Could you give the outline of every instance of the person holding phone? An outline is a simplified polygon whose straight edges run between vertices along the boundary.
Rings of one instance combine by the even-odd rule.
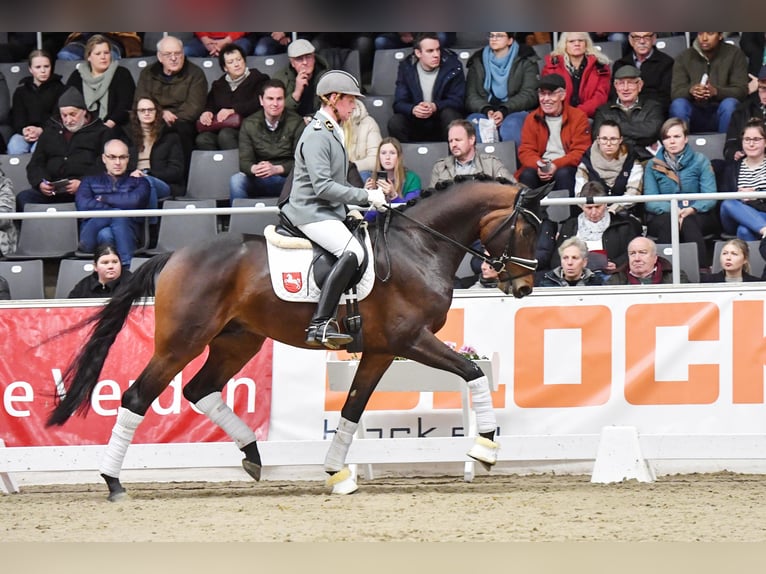
[[[388,202],[393,204],[406,202],[411,199],[419,196],[422,188],[422,184],[419,176],[404,165],[404,159],[401,144],[397,138],[387,137],[382,139],[378,147],[375,170],[370,178],[365,181],[365,189],[373,189],[378,188],[382,190]],[[377,217],[377,211],[370,209],[365,216],[365,220],[372,221]]]
[[[391,203],[401,203],[418,196],[422,188],[422,184],[419,176],[404,165],[404,158],[401,144],[397,138],[387,137],[382,139],[378,147],[375,169],[371,177],[366,180],[364,188],[371,189],[378,187],[383,190],[387,200]]]

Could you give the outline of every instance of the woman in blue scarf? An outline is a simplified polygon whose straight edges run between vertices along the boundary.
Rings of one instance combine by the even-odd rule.
[[[466,108],[470,115],[466,118],[478,126],[479,119],[488,119],[494,122],[500,141],[515,141],[517,149],[520,143],[521,129],[528,112],[539,104],[536,91],[538,68],[536,54],[532,48],[515,42],[511,32],[489,32],[488,37],[488,45],[474,53],[467,63]],[[477,129],[478,141],[482,141],[479,128]]]

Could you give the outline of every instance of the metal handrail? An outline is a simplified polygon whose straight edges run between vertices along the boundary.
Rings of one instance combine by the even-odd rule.
[[[730,192],[663,194],[643,195],[605,196],[586,198],[582,197],[554,198],[544,198],[541,202],[542,206],[553,205],[570,205],[624,203],[643,203],[661,201],[668,201],[670,205],[670,215],[671,221],[677,221],[679,210],[678,201],[691,201],[708,200],[719,201],[729,199],[752,199],[761,198],[766,199],[766,192]],[[678,285],[680,281],[679,225],[671,225],[671,242],[672,250],[671,259],[673,283]]]

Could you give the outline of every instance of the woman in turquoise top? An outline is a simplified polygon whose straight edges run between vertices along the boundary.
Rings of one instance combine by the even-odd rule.
[[[379,187],[384,193],[389,203],[403,203],[420,195],[422,184],[418,175],[405,167],[401,144],[397,138],[387,137],[382,139],[378,147],[375,170],[370,178],[365,183],[365,189],[372,189]],[[372,220],[376,217],[377,211],[369,210],[365,219]]]
[[[655,157],[649,161],[645,170],[643,191],[644,195],[653,195],[687,193],[716,193],[717,189],[714,173],[709,160],[702,154],[691,149],[688,145],[688,125],[680,118],[669,118],[662,126],[660,131],[662,144]],[[704,236],[708,234],[719,234],[720,226],[715,201],[702,198],[698,200],[679,202],[679,215],[677,224],[680,228],[680,242],[696,242],[698,249],[699,268],[707,267],[708,261]],[[646,202],[647,235],[657,237],[657,243],[671,243],[670,203],[666,201]]]

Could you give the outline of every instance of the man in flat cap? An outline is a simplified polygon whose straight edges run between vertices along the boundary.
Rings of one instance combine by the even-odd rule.
[[[632,65],[625,65],[615,71],[613,78],[614,89],[617,95],[616,99],[603,105],[598,108],[594,117],[593,133],[598,134],[600,125],[606,120],[612,120],[618,124],[625,144],[634,148],[639,159],[644,162],[654,156],[650,149],[656,150],[661,126],[665,118],[660,104],[654,100],[648,100],[640,97],[643,87],[643,83],[640,70]]]
[[[614,62],[612,69],[613,75],[621,68],[627,65],[632,65],[641,71],[642,87],[642,99],[658,101],[663,114],[663,119],[667,118],[668,108],[670,104],[671,82],[672,70],[674,62],[672,57],[657,48],[657,32],[628,32],[628,39],[631,49],[621,58]],[[610,102],[616,98],[614,86],[610,92]]]
[[[295,111],[304,118],[305,124],[310,121],[314,113],[320,106],[320,101],[316,93],[316,87],[318,80],[329,67],[325,59],[318,55],[312,43],[305,39],[300,38],[293,41],[288,45],[287,52],[289,59],[289,65],[276,73],[273,77],[282,81],[286,87],[286,98],[285,103],[286,109]]]
[[[591,146],[591,131],[587,115],[580,110],[568,104],[564,77],[556,73],[541,76],[538,85],[538,94],[539,106],[527,116],[523,125],[519,153],[520,166],[516,174],[518,181],[534,189],[553,180],[556,189],[568,189],[570,197],[574,197],[574,183],[576,171],[583,154]]]
[[[58,103],[59,115],[51,117],[45,126],[27,167],[27,178],[32,188],[20,192],[16,197],[17,211],[23,211],[27,203],[62,203],[73,202],[83,176],[97,174],[103,172],[104,166],[100,159],[101,150],[112,132],[98,117],[87,111],[83,95],[74,87],[69,87],[60,97]]]

